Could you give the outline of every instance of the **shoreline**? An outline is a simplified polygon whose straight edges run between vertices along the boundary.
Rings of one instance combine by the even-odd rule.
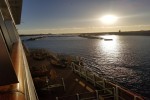
[[[24,35],[20,35],[20,37],[32,36],[28,39],[21,40],[23,41],[33,41],[49,37],[71,37],[78,36],[83,38],[94,39],[103,39],[105,38],[98,37],[96,36],[107,35],[112,35],[127,36],[150,36],[150,30],[146,31],[130,31],[116,32],[98,32],[84,33],[76,33],[72,34],[68,33],[64,34],[36,34]]]

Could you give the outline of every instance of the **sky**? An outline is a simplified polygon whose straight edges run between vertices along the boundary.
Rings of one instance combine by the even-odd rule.
[[[37,34],[58,33],[81,33],[100,32],[116,32],[120,30],[123,31],[135,31],[146,30],[150,30],[150,0],[23,0],[23,6],[22,11],[21,24],[16,26],[20,34]],[[117,22],[111,25],[106,25],[99,20],[101,16],[105,16],[103,15],[114,15],[118,17],[118,18]]]

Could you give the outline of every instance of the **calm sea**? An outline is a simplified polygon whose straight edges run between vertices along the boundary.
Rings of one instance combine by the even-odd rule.
[[[150,46],[150,37],[148,36],[120,36],[114,35],[116,36],[108,36],[109,38],[113,38],[113,41],[106,41],[98,39],[90,39],[82,38],[77,36],[71,37],[50,37],[41,39],[34,41],[26,41],[25,44],[28,48],[44,48],[46,49],[54,52],[67,54],[71,55],[80,56],[86,58],[92,65],[90,66],[96,73],[101,74],[107,79],[111,79],[132,91],[136,91],[138,93],[150,98]],[[22,37],[25,38],[30,38],[28,37]]]

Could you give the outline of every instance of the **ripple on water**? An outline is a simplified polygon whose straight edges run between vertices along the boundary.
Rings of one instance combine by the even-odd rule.
[[[150,98],[150,69],[150,37],[146,36],[116,36],[116,38],[112,41],[106,42],[101,40],[95,39],[86,39],[78,37],[57,37],[53,38],[49,37],[41,40],[35,41],[26,41],[25,43],[27,47],[32,48],[45,48],[52,51],[62,53],[73,55],[81,56],[84,57],[88,59],[87,64],[91,68],[97,73],[98,73],[104,76],[105,78],[113,80],[114,79],[117,83],[121,84],[127,88],[128,88]]]

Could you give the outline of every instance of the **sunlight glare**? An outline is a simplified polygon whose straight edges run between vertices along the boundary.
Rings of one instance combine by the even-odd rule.
[[[104,35],[99,37],[106,39],[111,39],[116,40],[117,36],[115,35]]]
[[[116,23],[118,19],[118,17],[114,15],[104,15],[106,16],[102,16],[100,19],[100,20],[103,24],[110,25]]]

